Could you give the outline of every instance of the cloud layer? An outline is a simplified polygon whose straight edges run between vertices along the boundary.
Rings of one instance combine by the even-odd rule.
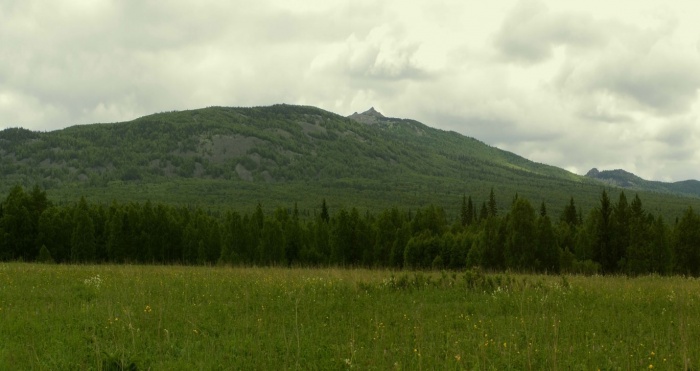
[[[264,1],[255,2],[173,1],[167,5],[153,1],[12,1],[0,3],[0,127],[21,126],[37,130],[49,130],[77,124],[122,121],[165,110],[197,108],[214,105],[243,106],[285,103],[314,105],[344,115],[373,106],[387,115],[417,119],[431,126],[457,131],[539,162],[553,164],[581,174],[592,168],[624,168],[646,178],[665,180],[700,179],[700,27],[691,15],[700,8],[691,2],[661,6],[653,0],[624,0],[611,4],[602,1],[576,2],[499,0],[478,6],[454,0],[427,3],[407,1],[310,1],[299,4]]]

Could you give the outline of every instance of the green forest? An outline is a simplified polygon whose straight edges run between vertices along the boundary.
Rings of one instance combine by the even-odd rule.
[[[617,183],[577,175],[562,169],[534,162],[461,134],[432,128],[417,121],[360,114],[347,118],[314,107],[276,105],[250,108],[218,107],[159,113],[120,123],[82,125],[49,132],[37,132],[19,128],[0,130],[0,194],[6,194],[17,184],[30,188],[36,184],[56,203],[72,203],[81,195],[96,203],[152,202],[180,206],[196,204],[209,210],[253,210],[258,202],[272,206],[297,204],[301,210],[319,208],[321,194],[334,210],[357,208],[377,214],[393,207],[415,210],[433,205],[443,208],[450,216],[459,212],[460,202],[452,202],[466,193],[483,200],[492,188],[507,198],[517,193],[531,200],[545,201],[553,213],[560,214],[572,194],[576,196],[577,206],[587,211],[597,204],[600,190]],[[700,200],[692,182],[669,190],[669,185],[635,179],[638,188],[628,190],[645,200],[646,209],[669,220],[679,217],[688,205],[700,210]],[[509,205],[504,201],[499,211],[506,212]]]
[[[66,263],[113,263],[264,266],[324,266],[405,269],[458,269],[477,267],[488,270],[551,273],[700,275],[700,216],[689,206],[677,220],[668,221],[647,211],[638,195],[629,200],[623,191],[616,195],[601,191],[598,204],[585,213],[572,196],[559,215],[550,215],[547,204],[534,205],[526,198],[516,194],[500,200],[492,190],[487,200],[476,200],[467,195],[452,200],[460,213],[451,218],[442,207],[434,206],[404,210],[392,208],[377,212],[346,208],[329,210],[325,199],[319,200],[317,208],[300,210],[296,205],[266,210],[260,203],[251,210],[207,210],[197,206],[177,206],[147,201],[109,204],[88,202],[83,196],[78,202],[54,204],[37,185],[31,191],[15,185],[0,204],[0,260]]]

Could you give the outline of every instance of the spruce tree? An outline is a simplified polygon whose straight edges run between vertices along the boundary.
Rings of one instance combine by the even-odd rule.
[[[560,257],[561,251],[557,244],[555,235],[551,221],[546,213],[537,219],[535,236],[536,234],[535,253],[536,268],[540,271],[551,273],[558,273],[560,269]]]
[[[700,218],[693,210],[690,206],[682,216],[675,228],[674,246],[675,268],[675,273],[697,276],[700,274],[700,250],[699,246],[700,236]]]
[[[507,224],[505,243],[505,256],[506,268],[525,269],[532,269],[535,265],[535,212],[529,201],[523,198],[519,198],[514,201],[510,212],[506,218]]]
[[[611,222],[611,239],[609,248],[610,252],[610,263],[615,265],[611,267],[616,271],[623,268],[626,256],[626,250],[629,245],[630,239],[630,213],[629,206],[624,191],[619,194],[619,199],[613,210]]]
[[[579,225],[580,218],[577,211],[574,200],[571,196],[569,204],[565,207],[560,219],[563,222],[567,223],[570,227],[574,227]]]
[[[613,211],[607,192],[603,190],[600,201],[600,206],[595,210],[598,214],[594,239],[595,248],[593,252],[594,261],[600,262],[604,273],[613,273],[616,269],[619,258],[617,252],[612,249],[612,225],[611,216]]]
[[[71,261],[81,263],[94,262],[96,257],[95,240],[95,231],[94,224],[89,212],[87,203],[84,197],[82,197],[74,213],[74,227],[71,239]]]
[[[471,225],[474,223],[476,215],[475,214],[475,209],[472,200],[471,196],[469,196],[467,202],[467,225]]]
[[[39,251],[39,254],[37,258],[37,261],[41,263],[51,264],[55,263],[55,262],[51,254],[46,246],[47,245],[42,245],[42,246]]]
[[[468,215],[467,204],[466,195],[463,195],[462,202],[460,210],[460,216],[461,224],[463,227],[468,225]]]
[[[325,199],[323,199],[321,208],[321,212],[320,217],[323,222],[328,223],[329,223],[330,219],[330,217],[327,205]]]
[[[495,195],[493,188],[492,187],[489,195],[488,208],[488,216],[493,217],[497,216],[498,213],[496,200]]]
[[[481,221],[488,219],[489,215],[488,209],[485,202],[481,204],[483,205],[482,206],[480,210],[479,219]]]

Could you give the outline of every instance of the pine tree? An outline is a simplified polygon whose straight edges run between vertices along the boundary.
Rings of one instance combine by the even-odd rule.
[[[495,194],[493,189],[492,187],[489,195],[488,208],[488,216],[493,217],[497,216],[498,213],[496,200],[495,198]]]
[[[480,210],[479,219],[481,221],[488,219],[489,215],[488,209],[485,202],[481,204],[483,205],[482,206]]]
[[[298,217],[298,213],[293,213],[291,218],[288,219],[284,228],[284,235],[286,244],[285,248],[286,260],[289,265],[291,265],[299,262],[301,252],[304,248],[302,227]]]
[[[96,257],[95,240],[95,230],[93,221],[89,213],[87,203],[84,197],[82,197],[74,213],[74,227],[71,239],[71,261],[81,263],[94,262]]]
[[[573,197],[571,197],[569,204],[565,207],[560,219],[561,221],[567,223],[570,227],[574,227],[579,225],[580,218],[575,205]]]
[[[671,274],[673,269],[672,250],[669,241],[669,234],[668,229],[665,224],[663,218],[660,216],[655,219],[653,224],[651,227],[651,241],[650,241],[652,253],[652,264],[651,271],[661,274]]]
[[[350,215],[345,209],[341,209],[332,220],[332,224],[330,234],[331,262],[340,266],[344,266],[352,263],[352,250],[355,238],[353,221]]]
[[[475,214],[475,209],[472,200],[471,196],[469,196],[467,202],[467,225],[471,225],[474,223],[476,215]]]
[[[262,255],[261,263],[267,265],[285,265],[287,264],[285,252],[285,237],[280,223],[275,219],[269,219],[264,221],[263,232],[260,241],[260,245],[259,250]]]
[[[681,274],[686,274],[696,276],[700,273],[700,219],[690,206],[682,216],[675,228],[674,254],[675,258],[675,272]]]
[[[536,268],[540,271],[551,273],[558,273],[560,270],[560,249],[557,245],[555,234],[552,225],[551,221],[545,213],[537,219],[536,228],[535,258],[536,262]]]
[[[617,252],[613,250],[611,242],[612,238],[611,221],[612,207],[606,191],[603,190],[600,201],[600,206],[596,210],[599,216],[595,230],[594,241],[595,246],[593,260],[600,263],[604,273],[613,273],[616,269],[619,258]]]
[[[652,252],[653,248],[651,241],[652,237],[651,232],[651,225],[642,208],[641,199],[636,195],[631,205],[629,212],[629,239],[627,247],[625,273],[633,275],[649,273],[653,271],[653,261],[654,257]]]
[[[327,205],[325,199],[323,199],[322,204],[320,217],[323,222],[328,223],[329,223],[330,219],[330,217]]]
[[[505,260],[507,268],[525,269],[533,269],[535,265],[535,212],[530,203],[525,199],[519,198],[514,201],[510,212],[506,219],[507,221],[505,252]]]
[[[44,244],[40,249],[39,254],[37,258],[37,261],[41,263],[51,264],[55,263],[54,259],[52,258],[51,254],[48,249]]]
[[[626,255],[626,250],[629,245],[630,239],[630,215],[629,206],[624,191],[621,191],[618,202],[613,209],[611,221],[611,238],[609,248],[610,254],[609,259],[609,263],[615,265],[611,265],[612,271],[616,271],[624,267]]]
[[[52,251],[52,257],[55,261],[60,263],[70,260],[71,238],[72,228],[73,230],[72,220],[66,208],[62,207],[51,206],[44,211],[41,215],[39,221],[37,241],[37,245],[46,245],[49,250]]]
[[[115,203],[110,208],[110,216],[108,221],[107,234],[107,253],[109,261],[116,263],[121,263],[127,260],[127,246],[129,242],[125,225],[125,213],[122,208]]]
[[[462,203],[460,211],[460,220],[463,227],[469,226],[473,224],[475,215],[474,207],[472,201],[471,196],[467,197],[463,195]]]
[[[467,204],[466,195],[463,195],[461,208],[460,209],[460,216],[461,224],[463,227],[468,225],[468,215]]]
[[[238,263],[241,259],[241,254],[242,250],[241,245],[243,225],[241,217],[239,213],[229,211],[226,215],[222,236],[222,246],[219,261],[224,264],[229,264]]]
[[[31,202],[29,197],[21,186],[15,186],[10,191],[3,204],[3,215],[0,221],[0,229],[4,230],[4,235],[0,241],[0,259],[7,260],[22,259],[26,261],[35,259],[38,253],[38,249],[35,242],[38,219],[34,220],[32,210]]]

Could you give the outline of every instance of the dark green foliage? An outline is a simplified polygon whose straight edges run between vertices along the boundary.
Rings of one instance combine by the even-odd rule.
[[[687,274],[697,276],[700,272],[700,217],[689,207],[683,215],[675,228],[674,243],[675,271],[683,274]]]
[[[565,207],[560,219],[563,222],[567,224],[571,227],[579,226],[580,222],[579,218],[573,197],[571,197],[569,204]]]
[[[535,262],[534,266],[537,271],[552,273],[557,273],[560,269],[560,255],[563,253],[557,244],[556,237],[551,221],[546,214],[540,216],[537,220],[536,224],[535,239]]]
[[[488,215],[492,217],[498,216],[497,215],[498,211],[494,191],[492,187],[489,195],[488,208]],[[516,193],[516,197],[517,199],[517,195]]]
[[[51,253],[54,260],[59,263],[69,261],[71,252],[71,238],[73,227],[73,220],[67,208],[52,206],[43,211],[39,219],[38,234],[36,244],[42,246],[46,246]]]
[[[634,275],[651,273],[700,275],[700,218],[690,207],[672,228],[644,209],[638,194],[629,205],[623,193],[613,207],[605,191],[601,194],[600,205],[589,212],[582,224],[568,217],[576,214],[571,200],[556,225],[552,224],[544,203],[535,211],[527,198],[517,195],[504,215],[491,215],[486,206],[484,220],[462,225],[462,212],[450,219],[444,209],[433,205],[404,213],[395,207],[375,214],[341,207],[326,220],[321,212],[279,207],[268,214],[259,202],[252,211],[208,211],[198,207],[175,207],[156,203],[90,204],[83,196],[77,204],[51,205],[40,191],[26,192],[19,186],[0,205],[0,251],[4,260],[46,261],[87,263],[210,264],[300,266],[324,265],[424,269],[460,269],[477,266],[491,270],[584,273],[623,273]]]
[[[620,257],[620,253],[615,245],[613,245],[613,227],[611,219],[613,210],[607,193],[604,189],[601,196],[599,208],[594,209],[597,215],[595,229],[593,232],[593,260],[600,262],[604,273],[611,273],[615,271]]]
[[[49,252],[48,248],[44,245],[43,244],[39,251],[39,253],[36,260],[41,263],[46,263],[51,264],[55,263],[55,261],[51,255],[50,250]]]
[[[460,210],[461,222],[461,226],[469,226],[473,224],[476,217],[475,211],[471,196],[469,196],[467,200],[466,196],[463,196],[462,205]]]
[[[611,256],[612,254],[611,260],[616,260],[616,269],[622,270],[625,264],[626,256],[626,251],[630,243],[630,209],[624,191],[622,191],[619,196],[619,202],[615,205],[610,223],[612,224],[612,234],[610,244]]]
[[[329,222],[330,218],[329,212],[328,209],[325,198],[322,203],[321,211],[320,216],[321,220],[327,223]]]
[[[96,260],[95,228],[94,223],[90,215],[87,203],[83,196],[74,212],[74,228],[71,237],[71,261],[81,263],[88,262],[92,262]]]
[[[511,210],[506,220],[507,225],[506,229],[505,244],[505,257],[506,267],[521,270],[527,267],[534,267],[536,258],[535,255],[536,244],[535,212],[528,201],[522,198],[517,198],[512,205]]]
[[[15,186],[10,191],[7,197],[0,208],[2,211],[0,217],[0,260],[9,260],[16,259],[31,260],[33,256],[37,256],[38,250],[35,239],[38,233],[39,218],[43,212],[49,205],[45,192],[41,191],[36,185],[28,195],[21,186]]]

